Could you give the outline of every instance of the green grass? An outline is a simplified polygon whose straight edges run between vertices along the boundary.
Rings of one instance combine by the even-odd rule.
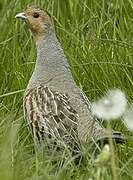
[[[33,69],[36,55],[34,41],[31,33],[26,28],[23,22],[19,21],[14,18],[15,14],[24,10],[32,1],[28,0],[25,1],[21,0],[1,0],[0,3],[0,78],[0,165],[0,179],[9,180],[7,179],[20,180],[56,180],[70,180],[68,179],[83,180],[93,179],[100,180],[106,180],[119,179],[128,180],[133,179],[133,142],[131,137],[133,134],[126,129],[120,120],[112,123],[112,127],[123,132],[127,139],[127,143],[116,147],[112,154],[113,158],[106,162],[102,163],[97,163],[94,154],[87,150],[87,147],[81,147],[81,160],[77,166],[67,147],[63,154],[50,154],[37,150],[24,122],[22,108],[23,89],[25,89]],[[46,0],[44,4],[36,0],[35,3],[49,10],[53,18],[57,35],[63,47],[72,68],[73,75],[76,81],[82,88],[90,100],[93,101],[104,94],[109,88],[120,88],[126,93],[129,103],[133,101],[133,14],[133,0],[122,0],[91,0]],[[112,163],[115,159],[115,164]]]

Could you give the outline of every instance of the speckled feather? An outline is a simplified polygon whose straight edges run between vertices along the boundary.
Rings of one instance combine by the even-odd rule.
[[[41,85],[39,86],[29,90],[27,90],[24,100],[24,105],[25,117],[29,126],[30,126],[35,137],[37,138],[39,142],[43,142],[41,141],[44,140],[44,136],[47,135],[47,137],[55,139],[58,139],[68,134],[71,130],[71,129],[75,130],[77,129],[78,115],[76,111],[71,107],[69,103],[69,99],[68,95],[52,91],[47,87]]]

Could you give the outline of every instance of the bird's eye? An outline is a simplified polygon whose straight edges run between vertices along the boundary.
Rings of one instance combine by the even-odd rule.
[[[34,18],[38,18],[39,17],[39,13],[35,12],[33,15]]]

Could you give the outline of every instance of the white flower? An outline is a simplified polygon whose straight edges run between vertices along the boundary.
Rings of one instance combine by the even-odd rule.
[[[92,111],[93,115],[97,116],[99,118],[103,118],[107,120],[116,119],[122,116],[126,109],[127,105],[127,101],[125,95],[122,91],[118,89],[113,89],[115,90],[109,90],[106,95],[102,97],[99,101],[92,103]]]
[[[108,144],[105,144],[100,154],[99,153],[97,160],[96,158],[96,162],[105,163],[103,162],[108,162],[110,157],[110,148]]]
[[[127,127],[129,130],[133,130],[133,104],[131,105],[130,106],[124,114],[123,117],[124,123]]]
[[[103,149],[104,151],[104,152],[108,153],[110,150],[110,148],[108,144],[105,144]]]

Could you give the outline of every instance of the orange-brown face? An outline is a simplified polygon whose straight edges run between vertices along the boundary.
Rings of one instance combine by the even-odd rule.
[[[51,28],[52,24],[51,19],[47,11],[41,9],[35,6],[30,6],[32,7],[28,7],[23,13],[20,13],[15,16],[16,18],[20,18],[24,19],[30,29],[38,35],[41,35],[45,33],[45,31],[49,30]]]

